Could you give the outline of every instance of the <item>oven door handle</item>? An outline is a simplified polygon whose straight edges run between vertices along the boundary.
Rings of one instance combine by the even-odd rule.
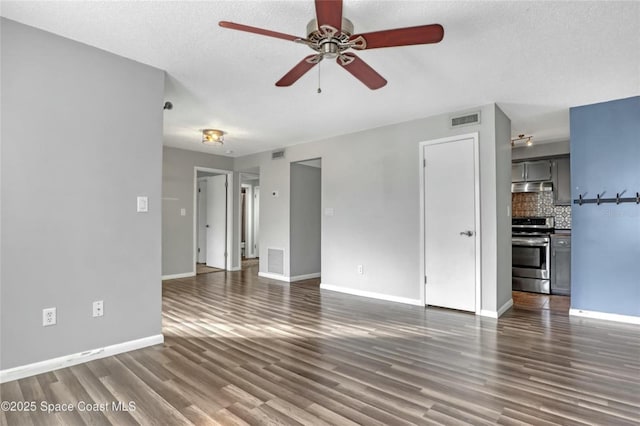
[[[546,247],[549,245],[549,241],[545,239],[545,240],[534,239],[518,238],[512,238],[512,245],[532,247]]]

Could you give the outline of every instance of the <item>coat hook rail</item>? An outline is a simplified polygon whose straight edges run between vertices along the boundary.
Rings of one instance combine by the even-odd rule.
[[[617,204],[626,203],[634,203],[640,205],[640,192],[636,192],[635,197],[621,197],[624,192],[620,193],[616,193],[616,198],[604,198],[601,196],[605,193],[597,194],[596,198],[584,198],[583,194],[579,194],[578,198],[573,200],[573,203],[581,206],[584,204],[594,204],[598,205],[606,203],[613,203]]]

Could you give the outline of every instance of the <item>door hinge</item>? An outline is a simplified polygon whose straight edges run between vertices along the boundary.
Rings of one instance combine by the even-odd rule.
[[[423,167],[426,167],[426,159],[423,159]]]
[[[202,192],[201,191],[200,187],[199,189],[198,187],[198,193]]]
[[[424,279],[424,283],[427,284],[427,277],[425,274]]]
[[[228,188],[228,181],[225,181],[225,188]]]
[[[198,249],[198,253],[200,253],[201,249],[199,247]]]

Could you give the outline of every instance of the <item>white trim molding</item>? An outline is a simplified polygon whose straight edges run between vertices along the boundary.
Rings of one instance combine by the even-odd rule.
[[[569,315],[572,316],[583,317],[595,319],[613,321],[632,324],[640,325],[640,316],[634,316],[617,314],[601,312],[597,311],[591,311],[574,308],[570,308]]]
[[[287,277],[283,275],[273,273],[263,272],[258,272],[258,276],[260,277],[277,280],[280,281],[289,282],[289,277]]]
[[[321,274],[319,271],[318,273],[314,273],[301,275],[289,277],[289,282],[294,282],[306,280],[316,278],[320,278]]]
[[[263,272],[259,272],[258,275],[260,277],[272,279],[290,283],[291,282],[295,282],[309,279],[318,278],[322,275],[319,273],[315,273],[295,276],[289,277],[282,275],[273,273]]]
[[[162,276],[162,280],[169,280],[173,279],[184,278],[192,277],[196,276],[196,272],[189,272],[185,273],[165,275]]]
[[[159,334],[142,338],[82,352],[51,359],[21,366],[7,369],[0,371],[0,383],[3,383],[75,365],[98,359],[163,343],[164,339],[163,334]]]
[[[493,318],[497,319],[513,306],[513,299],[510,299],[502,305],[497,311],[483,310],[480,311],[479,315],[481,316]]]
[[[421,299],[414,299],[402,297],[367,291],[339,286],[323,283],[320,284],[320,289],[343,293],[358,296],[393,302],[425,307]]]

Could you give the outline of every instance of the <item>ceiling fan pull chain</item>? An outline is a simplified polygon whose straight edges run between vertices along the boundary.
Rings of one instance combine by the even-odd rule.
[[[321,70],[321,65],[322,64],[318,63],[318,85],[317,92],[319,95],[322,91],[320,85],[321,87],[321,73],[320,68]]]

